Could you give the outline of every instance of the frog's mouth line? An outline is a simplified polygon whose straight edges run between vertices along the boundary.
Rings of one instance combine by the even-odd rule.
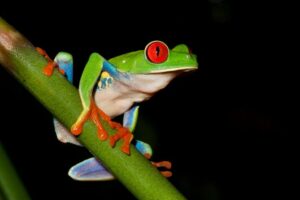
[[[164,73],[173,72],[177,72],[175,71],[182,72],[187,72],[192,71],[198,69],[198,67],[196,66],[186,66],[188,67],[183,67],[171,69],[167,69],[166,71],[166,69],[160,70],[151,71],[150,74]]]

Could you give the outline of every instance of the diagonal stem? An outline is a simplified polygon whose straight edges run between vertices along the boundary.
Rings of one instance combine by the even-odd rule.
[[[23,185],[16,172],[3,147],[0,141],[0,199],[13,200],[21,200],[19,199],[26,200],[30,200],[30,198]]]
[[[42,72],[43,67],[47,64],[46,60],[36,52],[34,46],[12,27],[0,17],[0,64],[9,72],[30,92],[60,121],[68,128],[74,123],[81,112],[82,108],[77,89],[73,86],[57,71],[50,77],[45,76]],[[78,138],[81,143],[96,157],[100,159],[105,165],[130,192],[138,199],[147,199],[180,200],[185,198],[166,178],[162,176],[158,170],[131,145],[130,148],[131,155],[129,156],[120,151],[121,144],[118,142],[115,148],[111,148],[108,141],[101,142],[97,137],[97,130],[93,123],[89,122],[84,125],[83,131]],[[109,134],[115,133],[108,125],[104,123],[104,127]]]

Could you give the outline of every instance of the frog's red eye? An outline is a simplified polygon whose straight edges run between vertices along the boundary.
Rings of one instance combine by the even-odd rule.
[[[147,57],[150,62],[155,63],[161,63],[167,60],[169,52],[168,48],[166,44],[160,41],[153,41],[146,46],[145,51]]]

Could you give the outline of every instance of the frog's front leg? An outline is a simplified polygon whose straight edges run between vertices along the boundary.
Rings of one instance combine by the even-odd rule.
[[[118,123],[111,121],[110,117],[97,106],[94,100],[93,95],[93,89],[101,74],[103,66],[107,62],[103,57],[96,53],[92,53],[85,67],[79,83],[79,92],[83,107],[83,110],[80,115],[76,122],[72,125],[71,131],[74,135],[78,135],[82,132],[82,128],[85,122],[90,119],[94,122],[97,127],[98,131],[98,135],[99,139],[103,141],[107,139],[108,135],[103,126],[99,118],[100,115],[104,121],[108,122],[111,127],[118,130],[116,134],[118,136],[116,140],[123,139],[123,144],[121,149],[124,153],[129,154],[130,152],[130,143],[134,137],[129,130],[125,127]],[[115,145],[111,143],[111,146]]]
[[[99,116],[100,115],[104,121],[108,122],[111,127],[117,129],[117,134],[115,134],[119,136],[115,139],[115,142],[120,139],[124,140],[121,150],[128,155],[130,152],[130,144],[133,138],[133,136],[129,130],[125,127],[118,123],[111,121],[110,117],[103,112],[100,108],[98,108],[92,96],[93,90],[96,83],[102,71],[103,66],[105,62],[108,63],[103,57],[96,53],[92,53],[84,69],[83,73],[81,77],[79,88],[79,92],[81,100],[83,106],[83,110],[77,120],[71,128],[71,133],[74,135],[79,135],[82,131],[83,126],[85,122],[89,119],[91,119],[97,127],[99,139],[103,141],[107,139],[108,135],[102,125],[100,121]],[[58,65],[55,61],[51,60],[47,53],[42,49],[37,47],[36,49],[39,53],[45,57],[48,62],[48,64],[44,67],[43,72],[45,75],[50,76],[52,75],[53,71]],[[63,68],[58,68],[59,72],[64,75],[68,75],[67,71],[65,72]],[[111,146],[115,145],[111,143]]]
[[[101,111],[96,105],[92,96],[93,90],[96,83],[101,73],[104,61],[103,57],[96,53],[92,53],[85,67],[82,75],[80,81],[79,88],[79,92],[83,108],[83,110],[77,120],[73,125],[71,129],[72,134],[78,135],[82,132],[82,128],[85,122],[90,119],[94,122],[97,127],[98,131],[98,136],[101,141],[105,140],[109,137],[107,133],[100,122],[98,114],[100,114],[106,121],[110,121],[110,118]]]
[[[45,75],[50,76],[52,75],[53,71],[57,66],[58,68],[58,64],[51,59],[46,52],[46,51],[39,47],[36,47],[36,51],[43,56],[44,56],[47,61],[48,62],[46,66],[44,67],[43,72]],[[65,71],[59,68],[59,72],[64,75]]]

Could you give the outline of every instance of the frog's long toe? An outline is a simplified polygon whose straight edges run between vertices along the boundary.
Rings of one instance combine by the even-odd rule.
[[[100,115],[104,121],[108,122],[108,123],[111,127],[112,128],[117,130],[117,133],[111,136],[110,137],[110,146],[113,147],[114,147],[117,141],[121,139],[123,139],[123,143],[121,148],[122,152],[123,152],[129,155],[130,153],[130,144],[133,138],[133,135],[128,128],[123,126],[119,123],[115,122],[113,122],[109,116],[99,108],[98,108],[94,102],[93,103],[93,107],[95,107],[95,108],[92,112],[93,120],[97,127],[101,125],[100,121],[99,120],[98,115]],[[101,136],[103,135],[100,134],[99,136],[100,138],[103,137],[106,139],[108,135],[107,134],[105,131],[106,135]]]
[[[137,140],[135,145],[138,151],[144,155],[144,157],[148,159],[149,160],[151,159],[152,155],[153,154],[152,149],[150,145],[144,142]],[[169,170],[162,171],[159,172],[164,176],[167,177],[167,178],[172,176],[172,172],[170,170],[172,166],[172,163],[168,161],[163,161],[157,162],[151,161],[152,165],[158,168],[159,168],[163,167]]]
[[[77,135],[79,135],[82,131],[83,126],[88,119],[91,119],[96,126],[97,128],[98,138],[102,141],[106,140],[108,138],[108,134],[107,133],[104,129],[100,121],[98,113],[100,109],[96,106],[94,101],[92,100],[91,99],[91,104],[89,110],[81,117],[79,119],[72,127],[71,130],[72,134]]]
[[[162,161],[158,162],[152,162],[152,165],[156,167],[163,167],[167,169],[171,169],[172,166],[171,162],[167,161]]]
[[[92,101],[91,104],[91,118],[95,125],[97,126],[98,134],[99,139],[103,141],[107,139],[108,138],[108,134],[107,133],[104,129],[100,121],[99,116],[100,115],[98,115],[100,111],[103,113],[104,113],[101,109],[97,107],[94,101]],[[102,114],[101,116],[103,118],[104,118]]]
[[[48,63],[47,64],[43,69],[43,73],[47,76],[51,76],[53,74],[54,68],[58,67],[57,63],[52,60],[48,55],[46,52],[46,51],[39,47],[36,47],[36,51],[41,55],[44,56]],[[60,73],[64,74],[64,71],[59,69]]]
[[[170,171],[163,171],[159,172],[165,177],[168,178],[172,176],[172,172]]]
[[[171,162],[167,161],[153,162],[152,160],[151,164],[152,162],[152,165],[158,168],[163,167],[167,169],[170,169],[168,170],[162,171],[160,171],[161,174],[167,178],[171,177],[172,176],[172,172],[170,171],[168,171],[171,169],[172,165]]]
[[[117,129],[117,133],[111,136],[110,137],[110,144],[113,148],[114,147],[117,141],[121,139],[123,139],[123,143],[121,148],[122,152],[127,153],[125,154],[130,154],[130,144],[133,138],[133,134],[130,132],[128,128],[124,127],[121,125],[115,122],[110,122],[112,123],[112,127]]]

